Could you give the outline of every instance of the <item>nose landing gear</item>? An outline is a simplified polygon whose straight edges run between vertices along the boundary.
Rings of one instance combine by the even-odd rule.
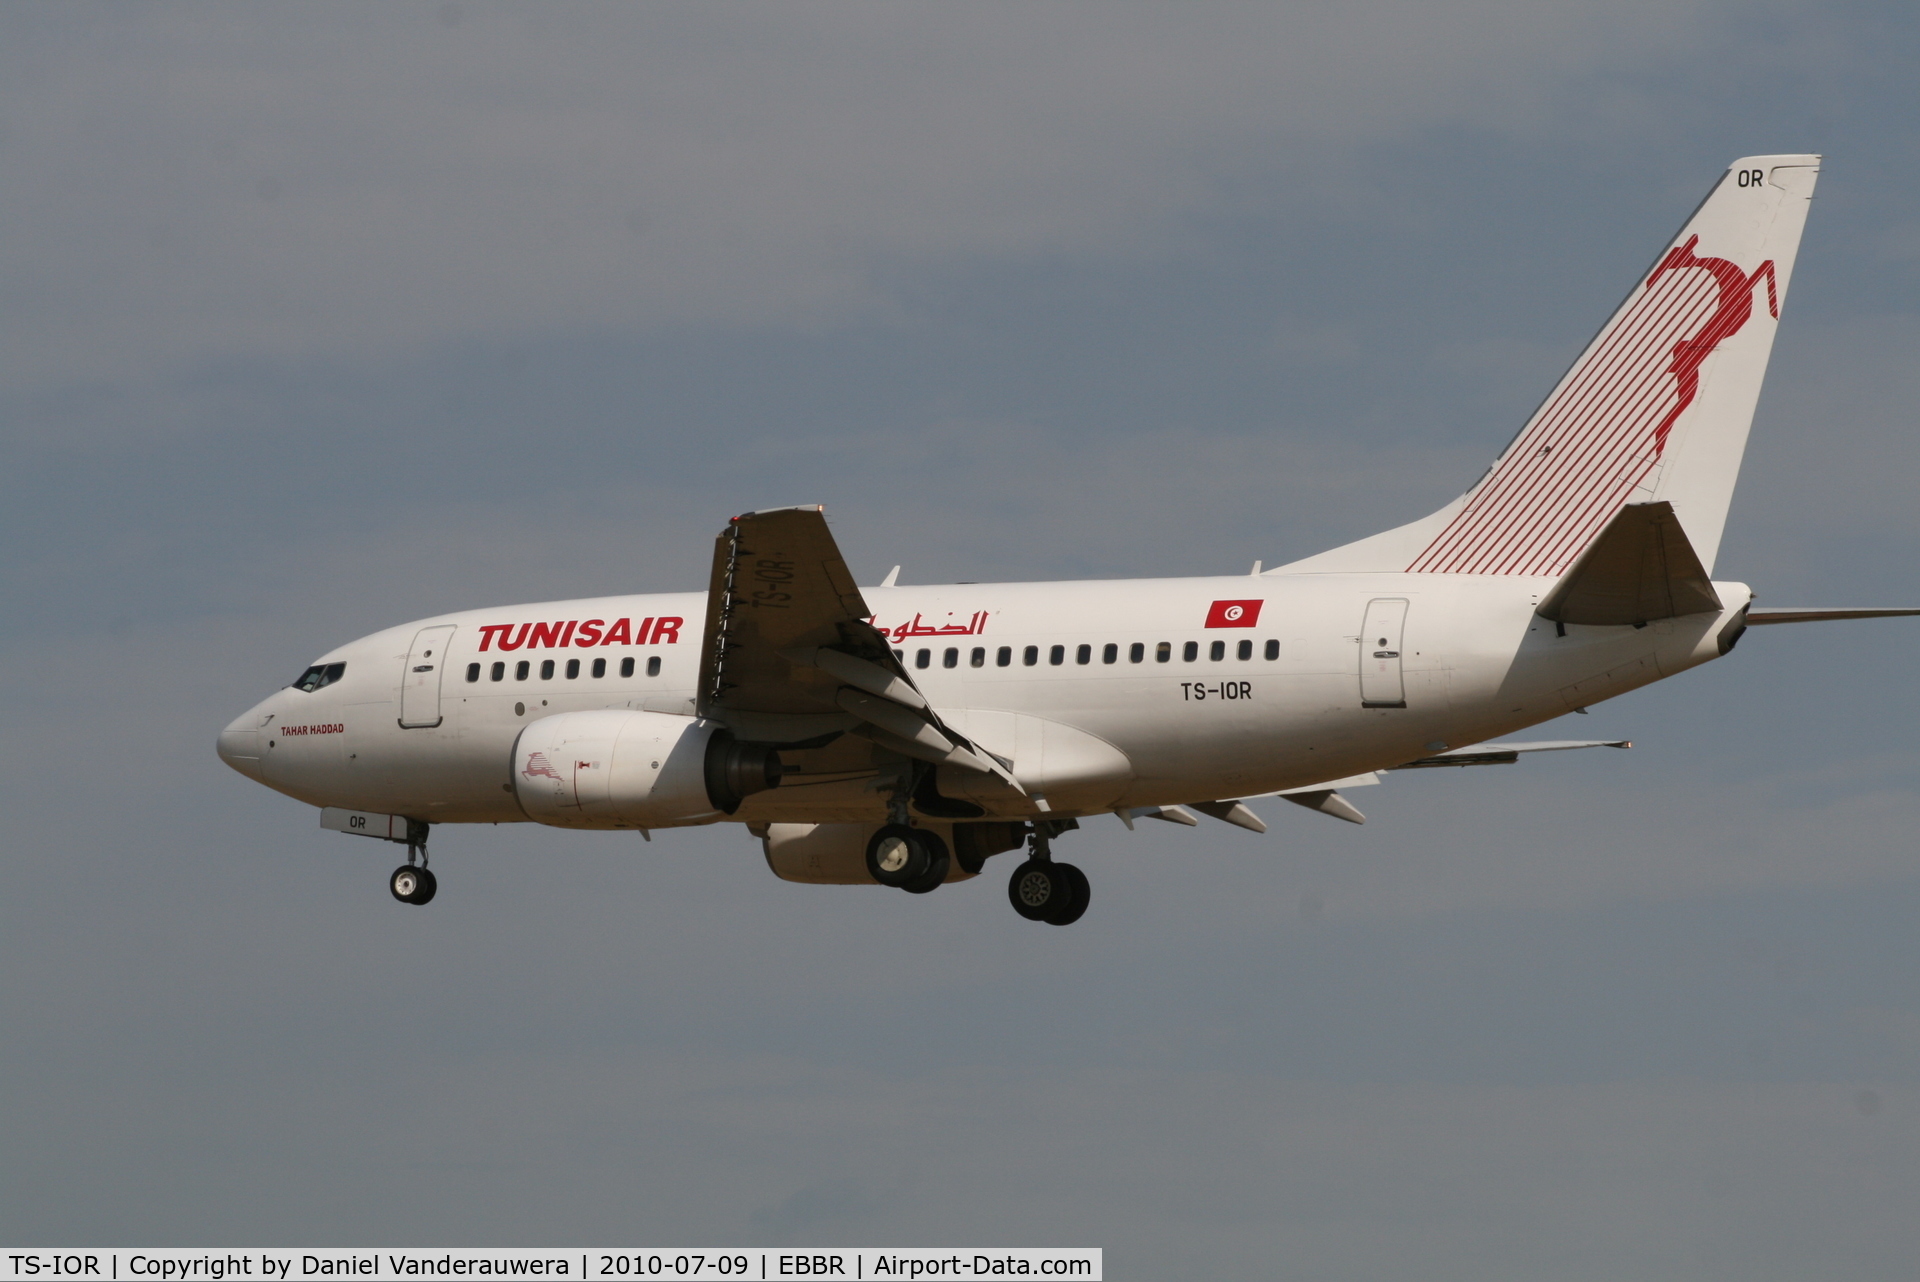
[[[394,870],[389,879],[389,890],[397,901],[422,907],[432,900],[437,892],[437,878],[428,867],[426,843],[428,824],[409,820],[407,845],[409,862]]]
[[[389,889],[397,901],[414,905],[423,905],[431,901],[437,892],[437,878],[429,869],[408,864],[400,866],[390,876]]]

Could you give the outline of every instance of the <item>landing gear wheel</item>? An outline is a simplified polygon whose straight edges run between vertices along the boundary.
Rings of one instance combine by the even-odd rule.
[[[870,875],[879,884],[904,889],[925,879],[934,861],[934,846],[927,840],[930,835],[902,824],[887,824],[878,829],[869,840],[866,851],[866,864]],[[939,853],[946,854],[943,842]]]
[[[394,898],[400,902],[419,905],[431,899],[438,885],[432,874],[423,867],[408,864],[397,868],[390,876],[389,887]]]
[[[1008,888],[1010,902],[1019,916],[1032,921],[1044,921],[1060,909],[1061,902],[1070,900],[1069,880],[1062,871],[1068,866],[1033,859],[1029,859],[1017,867],[1011,875]]]
[[[917,838],[926,843],[930,853],[927,869],[922,875],[900,887],[910,894],[925,894],[944,884],[951,866],[951,857],[947,845],[933,832],[922,830],[913,830]]]
[[[1055,864],[1054,869],[1066,884],[1066,893],[1055,910],[1044,919],[1052,925],[1063,926],[1076,922],[1086,912],[1090,899],[1090,886],[1087,877],[1077,866],[1069,864]]]

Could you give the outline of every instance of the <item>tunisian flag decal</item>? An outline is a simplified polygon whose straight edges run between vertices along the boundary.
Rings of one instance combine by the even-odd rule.
[[[1250,628],[1256,626],[1263,600],[1219,600],[1212,603],[1205,621],[1205,628]]]

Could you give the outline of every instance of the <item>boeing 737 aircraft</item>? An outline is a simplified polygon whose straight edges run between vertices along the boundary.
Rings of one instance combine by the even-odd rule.
[[[707,591],[513,605],[418,620],[339,646],[219,734],[219,756],[244,775],[320,809],[323,827],[406,845],[408,859],[389,878],[395,899],[423,905],[436,895],[425,846],[431,825],[530,821],[567,828],[653,830],[725,822],[745,824],[776,876],[797,882],[886,885],[917,894],[976,876],[991,855],[1025,848],[1008,886],[1014,910],[1029,919],[1067,925],[1087,909],[1087,877],[1051,856],[1052,843],[1091,815],[1197,824],[1195,813],[1264,832],[1247,800],[1275,796],[1356,823],[1363,817],[1341,793],[1393,769],[1507,762],[1527,751],[1602,745],[1489,741],[1727,655],[1750,625],[1901,614],[1920,609],[1758,609],[1748,586],[1710,577],[1818,170],[1817,155],[1776,155],[1737,160],[1493,465],[1464,495],[1426,518],[1273,570],[1237,577],[943,586],[856,586],[817,506],[747,512],[719,534]]]

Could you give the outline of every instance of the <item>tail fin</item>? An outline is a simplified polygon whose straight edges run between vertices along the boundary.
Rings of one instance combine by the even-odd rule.
[[[1485,476],[1464,497],[1422,521],[1282,568],[1288,572],[1348,570],[1555,576],[1563,575],[1625,503],[1669,502],[1705,568],[1713,565],[1816,178],[1819,156],[1753,156],[1735,162]]]

